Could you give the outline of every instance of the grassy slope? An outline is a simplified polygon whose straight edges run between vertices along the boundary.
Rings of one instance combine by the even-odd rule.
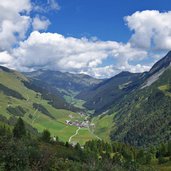
[[[94,133],[102,139],[109,142],[110,140],[110,132],[113,126],[113,120],[114,114],[109,115],[101,116],[94,117],[92,121],[95,125],[95,127],[91,129],[94,129]]]
[[[86,109],[83,107],[83,104],[86,102],[84,100],[76,99],[75,98],[76,94],[77,96],[79,92],[74,91],[70,90],[67,91],[63,89],[58,89],[62,94],[62,92],[65,93],[64,98],[68,103],[70,103],[75,106],[82,109]]]
[[[31,90],[26,88],[21,81],[21,80],[25,80],[27,79],[18,73],[10,72],[11,73],[5,72],[0,72],[0,83],[7,87],[16,91],[20,93],[26,100],[21,100],[11,97],[4,95],[1,91],[0,96],[0,115],[4,115],[5,117],[10,118],[12,115],[7,112],[6,108],[9,106],[15,107],[16,106],[21,106],[27,111],[23,119],[34,127],[38,129],[39,132],[47,128],[52,134],[52,135],[57,136],[62,140],[64,141],[68,141],[69,137],[73,135],[77,129],[77,127],[73,126],[68,126],[65,124],[65,120],[69,120],[71,119],[69,116],[71,113],[75,120],[76,119],[81,120],[84,118],[81,118],[79,114],[69,111],[61,109],[56,109],[52,107],[52,106],[48,104],[48,101],[41,99],[41,97],[35,92]],[[43,105],[55,118],[55,120],[54,120],[38,111],[35,110],[32,106],[33,103],[37,103]],[[85,139],[91,139],[92,137],[91,135],[87,134],[87,138]],[[28,117],[32,114],[32,118]]]
[[[83,144],[87,141],[94,139],[96,139],[95,135],[91,133],[88,129],[89,128],[81,128],[78,132],[78,134],[72,138],[72,142],[76,142],[74,143],[78,142],[82,145]]]
[[[159,164],[157,159],[152,159],[151,164],[147,166],[149,166],[149,168],[151,168],[155,171],[170,171],[171,169],[171,161],[167,161],[166,163],[160,164]],[[166,159],[168,160],[167,156]]]
[[[79,93],[78,91],[69,90],[67,91],[63,89],[58,88],[58,90],[60,93],[64,93],[65,95],[64,94],[64,99],[65,99],[67,103],[71,104],[76,107],[81,109],[88,114],[90,114],[90,115],[94,113],[94,110],[89,110],[84,107],[84,105],[86,101],[79,99],[76,97]]]

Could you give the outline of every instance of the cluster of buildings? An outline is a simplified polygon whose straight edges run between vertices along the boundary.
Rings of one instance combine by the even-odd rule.
[[[66,124],[72,126],[70,125],[75,126],[82,128],[88,128],[89,126],[89,121],[87,120],[81,121],[75,120],[77,121],[66,120]]]

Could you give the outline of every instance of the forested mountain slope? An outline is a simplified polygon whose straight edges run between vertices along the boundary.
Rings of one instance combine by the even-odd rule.
[[[112,117],[107,117],[107,115],[112,116],[113,120],[112,126],[99,127],[99,130],[96,130],[98,133],[101,129],[101,135],[104,135],[103,131],[109,134],[110,130],[110,136],[112,140],[120,141],[138,146],[143,146],[156,145],[162,142],[165,142],[171,138],[171,64],[171,53],[169,52],[168,54],[154,65],[149,72],[141,74],[135,82],[136,82],[138,86],[127,94],[118,99],[116,103],[114,101],[112,107],[104,117],[107,119]],[[103,119],[103,116],[96,118],[96,122],[99,126]],[[130,88],[131,84],[135,84],[133,82],[126,87]]]
[[[83,91],[100,83],[103,80],[93,78],[93,77],[87,75],[81,74],[74,74],[66,72],[55,71],[47,70],[39,70],[37,71],[26,73],[23,74],[32,80],[31,81],[38,85],[40,84],[41,85],[49,91],[54,91],[58,92],[61,96],[73,96],[77,94],[82,91]]]
[[[149,72],[140,73],[136,73],[122,72],[119,74],[109,79],[105,80],[96,86],[85,91],[80,93],[80,94],[76,97],[86,101],[84,105],[87,108],[91,110],[94,109],[95,111],[95,115],[100,114],[108,110],[113,106],[118,103],[118,100],[121,100],[126,94],[126,96],[131,93],[131,92],[147,86],[149,86],[157,80],[163,73],[169,66],[171,62],[171,52],[168,53],[168,54],[154,65]]]
[[[136,81],[141,75],[142,74],[136,73],[136,74],[128,72],[121,72],[121,73],[111,78],[106,80],[94,87],[89,89],[86,91],[80,93],[80,94],[76,97],[84,100],[87,102],[83,105],[87,108],[91,110],[93,109],[95,110],[95,114],[100,114],[103,112],[107,111],[113,104],[117,103],[118,99],[119,99],[126,94],[127,94],[134,89],[136,85],[129,88],[127,88],[127,86]]]
[[[171,139],[171,67],[164,71],[164,72],[159,78],[159,79],[150,86],[140,89],[125,97],[116,105],[114,106],[113,111],[117,113],[114,118],[115,127],[111,133],[112,140],[116,140],[123,141],[127,143],[132,144],[139,146],[154,144],[158,144],[159,143]]]

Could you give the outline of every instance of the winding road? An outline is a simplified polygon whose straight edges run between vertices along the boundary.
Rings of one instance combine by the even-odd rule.
[[[72,138],[78,134],[78,131],[82,128],[79,127],[76,131],[74,135],[72,135],[69,139],[69,144],[71,142]]]

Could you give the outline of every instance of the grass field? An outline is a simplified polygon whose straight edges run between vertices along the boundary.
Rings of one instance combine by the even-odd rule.
[[[97,139],[97,137],[93,134],[90,132],[88,128],[81,128],[78,132],[78,134],[77,135],[73,137],[71,142],[73,143],[77,143],[78,142],[82,145],[87,141],[94,139]]]
[[[171,89],[171,87],[168,85],[163,85],[159,87],[159,90],[163,91],[165,94],[166,95],[171,97],[171,92],[168,91]]]
[[[102,139],[108,142],[110,141],[110,137],[109,137],[111,129],[113,125],[113,120],[114,114],[110,114],[112,115],[98,116],[94,118],[93,117],[92,123],[96,124],[95,125],[94,128],[92,128],[95,134],[101,138]]]
[[[157,171],[171,171],[171,161],[169,161],[163,164],[158,164],[158,160],[156,159],[157,160],[153,160],[150,166]]]

